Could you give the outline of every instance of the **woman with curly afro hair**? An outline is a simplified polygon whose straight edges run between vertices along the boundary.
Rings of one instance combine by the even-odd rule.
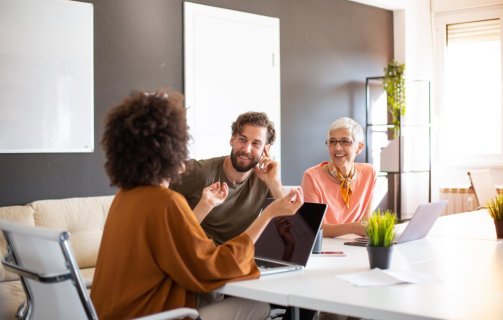
[[[100,318],[121,319],[138,317],[181,307],[198,308],[202,319],[266,319],[269,315],[269,304],[231,297],[208,302],[200,297],[232,280],[258,278],[259,272],[254,262],[254,243],[271,219],[278,216],[294,214],[303,203],[301,189],[293,190],[285,197],[274,202],[241,234],[220,245],[207,237],[183,196],[169,188],[169,184],[177,179],[183,171],[188,152],[187,145],[189,138],[182,94],[175,92],[156,91],[152,92],[137,92],[108,112],[102,143],[106,158],[105,168],[111,182],[118,190],[107,216],[100,247],[91,293],[91,297]],[[210,210],[224,201],[228,193],[228,185],[217,182],[204,189],[199,210]]]

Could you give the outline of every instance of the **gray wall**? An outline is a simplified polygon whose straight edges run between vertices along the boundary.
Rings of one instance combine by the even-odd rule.
[[[380,75],[393,53],[393,22],[392,12],[342,0],[203,0],[194,2],[280,18],[281,56],[282,177],[285,185],[299,184],[305,169],[329,157],[323,143],[328,125],[339,116],[351,116],[364,125],[365,117],[364,77]],[[94,5],[95,44],[95,152],[86,154],[0,154],[0,206],[19,204],[41,199],[114,194],[115,190],[110,187],[103,168],[104,156],[99,144],[103,129],[103,118],[108,109],[118,103],[133,89],[152,89],[167,85],[183,91],[183,0],[95,0]],[[364,161],[363,155],[357,160]]]

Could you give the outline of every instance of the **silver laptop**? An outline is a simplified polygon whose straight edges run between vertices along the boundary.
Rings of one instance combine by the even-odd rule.
[[[399,244],[424,238],[428,234],[436,220],[447,205],[448,200],[442,200],[434,202],[419,205],[414,214],[409,222],[396,225],[395,230],[396,234],[394,243]],[[367,246],[369,242],[368,238],[364,237],[357,238],[353,241],[345,242],[346,245]]]
[[[395,239],[397,244],[403,243],[424,238],[428,234],[436,220],[447,205],[448,201],[446,200],[442,200],[440,201],[419,205],[410,221],[407,223],[397,225],[395,229],[396,234]]]
[[[257,241],[255,245],[255,261],[262,275],[303,269],[307,263],[315,242],[317,234],[320,228],[327,208],[326,204],[313,203],[305,202],[295,215],[275,218],[270,222]],[[268,198],[265,202],[271,202]]]

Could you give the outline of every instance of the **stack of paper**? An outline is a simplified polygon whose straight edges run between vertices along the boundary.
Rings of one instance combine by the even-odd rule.
[[[336,275],[337,278],[347,281],[356,286],[385,286],[406,283],[418,284],[439,281],[439,279],[433,276],[410,270],[383,270],[376,268],[366,272],[340,275]]]

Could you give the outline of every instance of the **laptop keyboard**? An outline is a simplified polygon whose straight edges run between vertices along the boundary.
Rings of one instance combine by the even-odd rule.
[[[284,264],[278,263],[270,261],[258,259],[255,260],[257,266],[264,268],[268,268],[283,267],[286,265]]]

